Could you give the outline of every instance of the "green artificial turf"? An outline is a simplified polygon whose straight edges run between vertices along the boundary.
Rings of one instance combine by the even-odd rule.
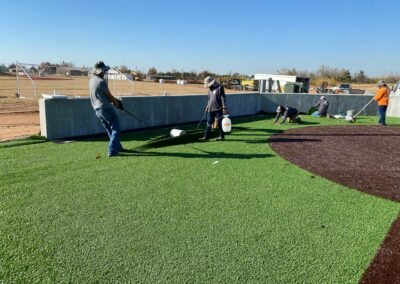
[[[370,262],[400,210],[399,204],[349,189],[320,177],[316,177],[277,156],[265,142],[270,135],[299,125],[271,125],[272,118],[233,119],[234,130],[223,142],[200,143],[196,141],[198,133],[194,130],[193,139],[169,140],[162,136],[169,133],[169,129],[123,135],[123,144],[130,152],[120,157],[106,158],[107,139],[60,144],[50,142],[13,147],[0,147],[0,279],[7,283],[60,282],[91,283],[96,282],[167,283],[242,283],[247,282],[282,283],[357,283]],[[304,126],[327,124],[348,124],[343,121],[303,116]],[[376,124],[376,118],[359,118],[357,124]],[[395,119],[390,119],[388,123],[400,123]]]
[[[29,137],[23,138],[12,140],[13,141],[0,142],[0,148],[7,148],[11,147],[27,145],[34,144],[43,143],[48,141],[48,139],[44,137],[40,136],[31,136]]]

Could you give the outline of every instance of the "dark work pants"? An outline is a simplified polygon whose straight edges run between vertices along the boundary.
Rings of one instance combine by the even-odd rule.
[[[222,138],[224,138],[224,133],[222,129],[222,124],[223,114],[222,110],[218,110],[218,111],[211,112],[207,112],[207,125],[204,132],[204,137],[208,139],[209,139],[211,131],[212,124],[214,123],[215,117],[217,117],[219,132],[219,136]]]
[[[386,124],[385,122],[386,112],[387,106],[380,105],[379,107],[378,105],[379,119],[379,123],[380,125],[384,125]]]

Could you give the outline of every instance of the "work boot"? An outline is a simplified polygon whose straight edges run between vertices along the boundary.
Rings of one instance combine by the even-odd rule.
[[[224,137],[219,137],[215,140],[218,141],[224,141]]]
[[[202,142],[207,142],[210,140],[208,138],[204,137],[197,139]]]

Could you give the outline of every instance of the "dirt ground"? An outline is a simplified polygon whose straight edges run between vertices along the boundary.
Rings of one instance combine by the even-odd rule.
[[[349,187],[377,196],[395,201],[400,203],[400,146],[398,142],[400,135],[400,126],[332,126],[320,127],[316,126],[290,130],[273,136],[268,140],[273,150],[287,160],[313,173]],[[392,227],[371,264],[364,274],[360,283],[400,283],[400,214],[398,219],[393,223]]]
[[[88,96],[88,77],[75,77],[65,80],[35,80],[36,88],[36,96],[35,98],[32,83],[26,79],[20,79],[20,98],[16,98],[17,87],[16,78],[12,77],[0,76],[0,141],[4,141],[26,136],[39,134],[40,129],[38,99],[42,97],[41,94],[56,94],[72,96]],[[110,80],[109,85],[110,90],[114,95],[121,96],[133,95],[146,96],[169,95],[200,94],[206,94],[207,90],[200,84],[183,85],[138,81],[116,81]],[[229,90],[227,93],[235,93],[236,91]]]

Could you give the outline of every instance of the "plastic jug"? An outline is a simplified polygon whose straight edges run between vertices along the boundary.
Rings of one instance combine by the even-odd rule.
[[[232,128],[231,121],[228,116],[229,115],[225,115],[222,121],[222,128],[223,132],[227,133],[231,132],[231,126]]]

